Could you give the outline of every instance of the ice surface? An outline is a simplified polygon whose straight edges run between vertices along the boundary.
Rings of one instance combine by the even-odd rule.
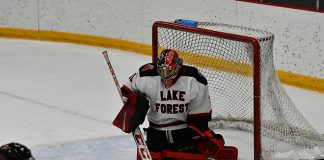
[[[31,149],[37,160],[134,160],[136,153],[135,145],[131,136],[124,133],[110,123],[118,112],[122,104],[104,58],[100,52],[106,49],[66,43],[58,43],[11,39],[0,39],[0,138],[0,144],[12,142],[18,142],[26,145]],[[308,91],[293,87],[285,86],[286,90],[293,101],[306,118],[320,133],[324,133],[323,117],[324,109],[324,94]],[[118,78],[121,84],[143,64],[151,61],[151,57],[117,50],[109,50],[111,60]],[[227,145],[237,146],[239,150],[239,159],[246,160],[253,160],[253,145],[252,134],[246,132],[228,129],[229,130],[214,130],[224,135]],[[143,125],[147,127],[147,122]]]

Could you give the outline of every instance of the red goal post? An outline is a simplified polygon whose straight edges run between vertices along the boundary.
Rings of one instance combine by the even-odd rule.
[[[239,35],[204,29],[185,26],[168,22],[158,21],[153,24],[152,31],[152,63],[156,63],[157,58],[158,54],[158,28],[161,27],[188,32],[211,36],[228,39],[241,41],[253,44],[254,51],[253,49],[254,55],[253,53],[254,64],[253,68],[254,72],[253,76],[254,86],[254,123],[254,155],[255,159],[260,159],[255,157],[261,157],[261,152],[260,129],[260,45],[257,39],[253,37],[250,37]]]

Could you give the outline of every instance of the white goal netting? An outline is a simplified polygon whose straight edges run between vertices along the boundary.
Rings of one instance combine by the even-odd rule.
[[[226,38],[226,33],[219,36],[206,33],[195,32],[161,26],[157,28],[157,47],[159,51],[165,48],[170,48],[179,51],[180,57],[184,59],[184,64],[195,66],[200,69],[201,73],[205,75],[208,81],[210,96],[212,102],[213,112],[213,121],[209,124],[213,127],[232,127],[249,131],[254,133],[254,84],[254,63],[253,54],[255,49],[251,43],[245,42],[231,38]],[[260,48],[260,65],[259,69],[260,75],[260,99],[261,103],[260,107],[261,113],[260,137],[262,154],[262,159],[272,159],[281,154],[294,151],[299,152],[308,151],[314,158],[324,156],[323,148],[324,144],[324,137],[317,132],[307,121],[297,109],[283,88],[278,78],[274,67],[273,58],[273,47],[274,35],[268,32],[249,28],[230,25],[208,22],[199,22],[198,28],[209,30],[250,37],[254,37],[259,42]]]

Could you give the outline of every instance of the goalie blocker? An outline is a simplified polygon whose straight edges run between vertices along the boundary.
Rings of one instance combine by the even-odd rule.
[[[149,100],[144,96],[142,94],[131,91],[128,87],[124,86],[121,89],[123,96],[127,98],[127,99],[122,108],[116,117],[113,122],[113,126],[114,125],[119,128],[126,133],[130,133],[134,131],[138,126],[144,122],[146,114],[149,108]]]

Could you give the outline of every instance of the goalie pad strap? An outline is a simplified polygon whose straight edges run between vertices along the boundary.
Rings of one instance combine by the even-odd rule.
[[[138,126],[144,122],[146,114],[149,108],[149,102],[147,98],[141,94],[139,93],[134,92],[130,90],[127,90],[129,94],[127,101],[125,103],[113,122],[113,126],[114,125],[119,128],[123,131],[127,133],[130,133],[134,131]]]

